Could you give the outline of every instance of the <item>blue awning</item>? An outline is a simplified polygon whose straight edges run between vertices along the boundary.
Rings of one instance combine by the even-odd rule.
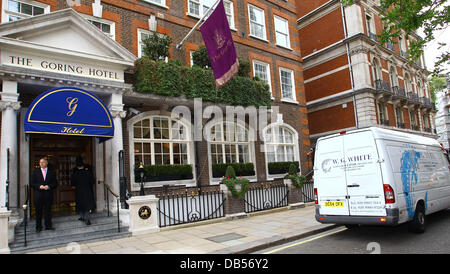
[[[89,136],[99,137],[101,141],[112,138],[114,134],[114,122],[108,109],[98,97],[87,91],[79,88],[69,87],[60,87],[45,92],[36,98],[29,107],[24,122],[25,133],[37,133],[66,135]]]

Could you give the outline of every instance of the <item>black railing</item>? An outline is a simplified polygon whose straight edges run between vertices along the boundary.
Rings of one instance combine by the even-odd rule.
[[[411,129],[417,131],[421,130],[420,129],[418,125],[411,125]]]
[[[281,207],[288,206],[289,202],[288,199],[289,193],[288,186],[284,184],[283,180],[275,180],[272,182],[265,182],[251,183],[248,191],[245,195],[245,213],[255,212]]]
[[[432,132],[431,128],[427,127],[424,127],[424,131],[430,133]]]
[[[159,199],[157,208],[159,216],[159,227],[163,227],[176,225],[195,222],[211,219],[220,218],[225,216],[225,211],[224,206],[225,198],[224,193],[216,188],[201,187],[201,188],[193,187],[195,188],[187,188],[183,191],[168,193],[164,193],[157,195]]]
[[[26,185],[24,186],[25,190],[25,201],[22,207],[22,208],[24,212],[23,224],[24,228],[24,245],[26,248],[27,244],[27,235],[28,217],[28,212],[30,200],[30,190],[29,185]]]
[[[6,153],[7,158],[6,165],[6,183],[5,181],[6,189],[5,206],[9,211],[9,172],[10,154],[10,150],[8,147]]]
[[[397,122],[397,127],[400,128],[404,129],[405,127],[405,123],[401,122]]]
[[[389,120],[381,119],[380,120],[380,125],[390,126],[388,125],[390,125],[390,121]]]
[[[381,91],[388,92],[392,93],[389,83],[386,82],[380,79],[376,80],[375,81],[375,87],[377,91]]]
[[[311,181],[307,181],[303,186],[301,190],[302,190],[303,202],[312,202],[315,200],[314,195],[314,184],[312,180]]]
[[[408,98],[413,102],[419,103],[420,102],[419,98],[417,94],[413,92],[408,92]]]
[[[430,98],[425,97],[421,97],[420,99],[423,105],[427,107],[432,107],[432,102]]]
[[[118,232],[120,232],[120,199],[119,195],[118,195],[112,191],[112,189],[104,182],[103,181],[105,195],[107,204],[107,216],[110,217],[110,209],[109,194],[113,195],[113,196],[116,200],[117,212],[117,216]]]

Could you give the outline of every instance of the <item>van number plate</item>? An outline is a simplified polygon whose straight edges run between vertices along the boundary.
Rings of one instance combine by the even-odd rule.
[[[342,201],[326,201],[328,202],[324,202],[324,207],[344,207],[344,202]]]

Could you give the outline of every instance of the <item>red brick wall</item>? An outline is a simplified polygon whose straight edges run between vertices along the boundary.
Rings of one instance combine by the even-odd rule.
[[[323,48],[339,41],[344,38],[344,34],[341,15],[340,9],[338,8],[332,12],[308,25],[299,30],[299,35],[302,47],[301,47],[303,57],[313,53],[314,49],[319,50]]]
[[[347,108],[342,108],[342,105],[339,105],[321,110],[309,113],[308,116],[310,123],[310,134],[314,134],[355,126],[353,102],[347,103]]]
[[[349,72],[348,68],[341,70],[332,74],[322,77],[314,81],[305,84],[306,94],[306,98],[307,102],[338,93],[345,90],[351,89],[351,82],[349,78]]]

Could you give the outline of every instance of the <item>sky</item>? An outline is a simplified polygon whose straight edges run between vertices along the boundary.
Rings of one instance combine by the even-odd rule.
[[[445,48],[444,47],[439,50],[437,49],[439,45],[438,43],[441,42],[447,43],[446,49],[450,51],[450,26],[445,29],[440,31],[435,31],[434,34],[435,40],[432,41],[427,44],[424,51],[426,67],[428,71],[433,71],[434,67],[434,64],[436,60],[436,57],[441,55]],[[450,63],[448,63],[443,66],[446,72],[450,72]],[[423,36],[419,31],[419,35]]]

